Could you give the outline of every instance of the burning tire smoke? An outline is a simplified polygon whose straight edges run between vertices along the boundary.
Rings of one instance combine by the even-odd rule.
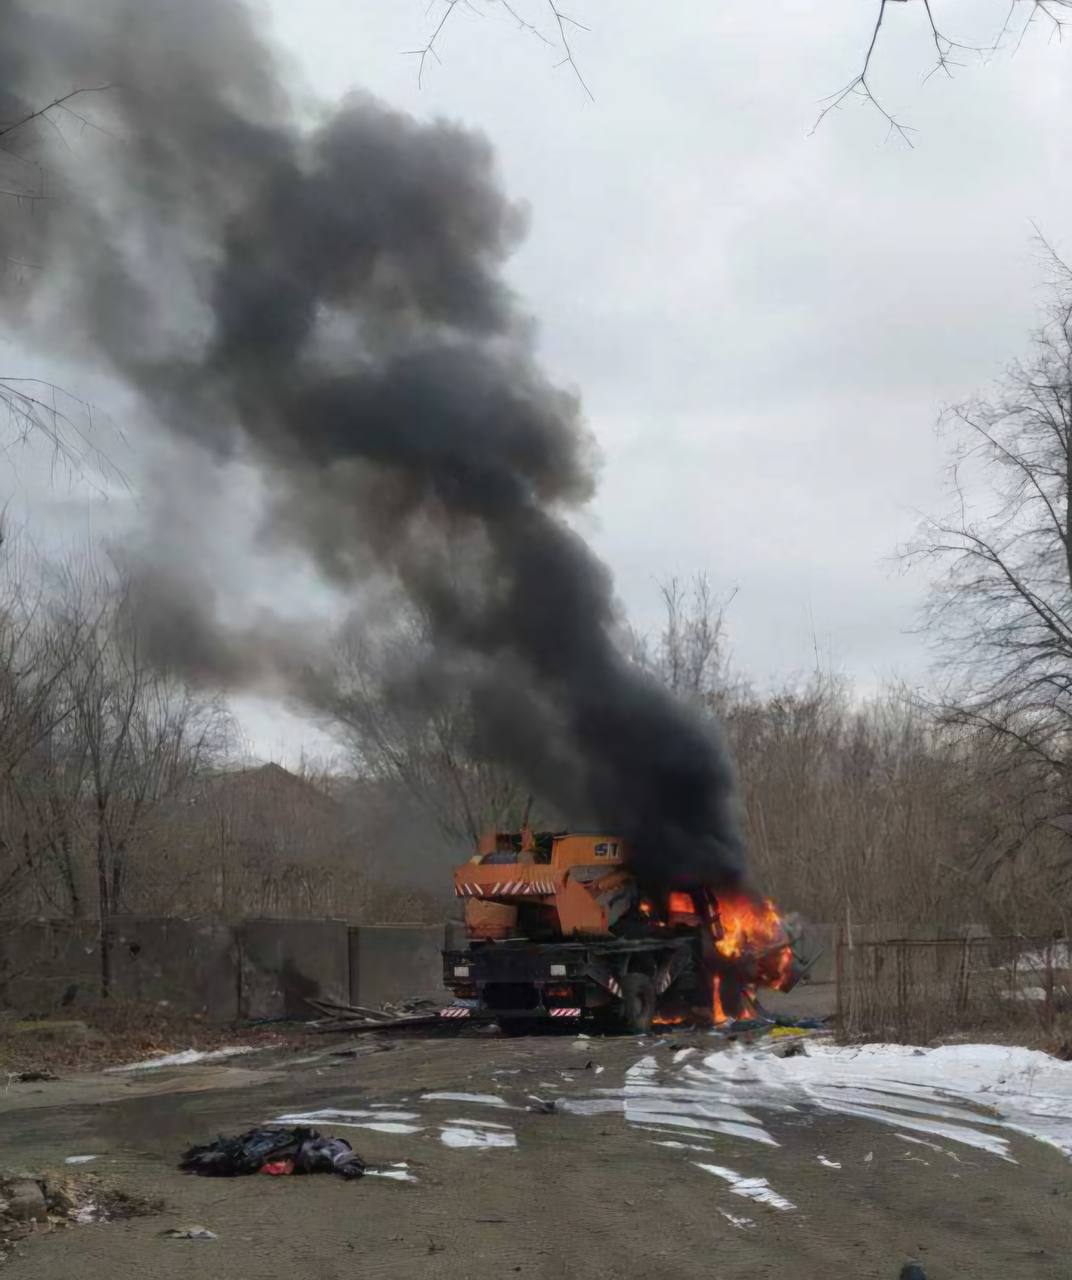
[[[232,0],[0,0],[0,116],[17,121],[76,86],[110,86],[93,97],[91,125],[69,147],[44,127],[29,125],[17,135],[48,167],[53,198],[0,222],[0,251],[31,255],[42,267],[31,298],[0,297],[39,346],[103,363],[140,396],[147,417],[173,435],[224,457],[250,456],[265,473],[274,499],[272,536],[298,546],[341,589],[382,574],[398,583],[427,620],[439,654],[465,657],[479,753],[504,761],[561,812],[620,831],[634,846],[637,874],[649,883],[730,887],[744,874],[731,763],[719,736],[624,658],[614,642],[616,611],[610,574],[563,518],[593,492],[592,450],[574,398],[550,384],[533,360],[530,326],[499,274],[525,219],[495,186],[491,150],[481,137],[443,121],[423,125],[360,94],[330,111],[290,102],[280,67],[245,6]],[[161,657],[204,680],[232,686],[256,681],[280,663],[267,640],[230,634],[213,613],[211,588],[157,565],[143,603],[146,630]]]

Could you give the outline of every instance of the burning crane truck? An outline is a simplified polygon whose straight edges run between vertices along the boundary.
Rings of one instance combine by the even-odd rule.
[[[770,902],[740,894],[720,895],[705,889],[667,893],[663,902],[644,897],[628,868],[628,850],[620,837],[603,833],[535,833],[526,829],[519,833],[494,833],[480,841],[476,855],[454,871],[455,895],[465,900],[466,949],[444,951],[444,980],[455,1001],[440,1011],[440,1017],[494,1019],[507,1034],[524,1034],[553,1021],[642,1035],[654,1025],[706,1020],[716,1024],[755,1017],[755,991],[760,985],[788,991],[802,975],[783,922]]]

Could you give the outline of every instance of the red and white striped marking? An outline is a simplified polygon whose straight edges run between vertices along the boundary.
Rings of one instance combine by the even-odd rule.
[[[544,896],[553,894],[555,890],[554,882],[549,880],[532,881],[524,880],[497,882],[492,885],[486,885],[478,883],[466,883],[456,885],[456,896],[465,897],[494,897],[524,895],[537,895]]]
[[[606,984],[607,990],[616,996],[621,996],[621,987],[619,983],[615,978],[612,977],[607,980]]]
[[[553,1008],[547,1011],[551,1017],[566,1018],[579,1018],[583,1012],[580,1008]]]
[[[445,1018],[463,1018],[471,1016],[469,1007],[456,1006],[448,1006],[439,1010],[439,1016]]]

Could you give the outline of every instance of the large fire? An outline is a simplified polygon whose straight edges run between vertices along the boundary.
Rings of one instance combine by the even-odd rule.
[[[712,1017],[716,1024],[731,1020],[749,1020],[755,1016],[755,989],[760,985],[783,990],[792,982],[793,952],[783,919],[769,899],[751,897],[744,894],[709,895],[707,915],[716,951],[725,961],[739,991],[739,1007],[735,1013],[725,1007],[723,988],[726,976],[716,973],[713,980]]]
[[[697,905],[697,895],[673,890],[666,898],[666,919],[669,924],[703,922],[709,930],[717,959],[712,966],[712,991],[711,1014],[714,1025],[735,1021],[747,1021],[755,1018],[755,997],[758,986],[787,990],[793,983],[793,952],[783,919],[771,900],[740,894],[719,894],[705,892]],[[642,915],[660,918],[653,903],[645,899],[639,904]],[[672,1025],[685,1021],[685,1017],[660,1015],[655,1020],[658,1025]]]

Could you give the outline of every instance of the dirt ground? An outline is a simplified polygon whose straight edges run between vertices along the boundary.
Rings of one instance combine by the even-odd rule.
[[[319,1043],[314,1052],[270,1050],[220,1063],[125,1076],[96,1074],[37,1084],[11,1084],[0,1096],[0,1160],[6,1169],[62,1170],[67,1156],[92,1154],[95,1177],[166,1204],[160,1216],[74,1227],[26,1240],[2,1268],[14,1280],[162,1280],[206,1274],[272,1280],[365,1276],[451,1280],[491,1277],[666,1277],[895,1280],[906,1257],[921,1258],[930,1280],[1067,1277],[1072,1249],[1072,1169],[1055,1149],[1013,1135],[1015,1163],[972,1149],[954,1164],[905,1145],[890,1128],[859,1119],[804,1109],[765,1117],[776,1146],[727,1135],[697,1135],[708,1154],[693,1153],[678,1143],[690,1134],[659,1134],[616,1113],[578,1114],[529,1110],[533,1097],[575,1099],[621,1088],[627,1070],[648,1054],[660,1063],[687,1044],[715,1050],[712,1038],[683,1033],[646,1041],[560,1037],[509,1040],[487,1035],[371,1042],[367,1039]],[[321,1123],[321,1131],[342,1133],[372,1163],[407,1162],[413,1183],[369,1177],[350,1184],[334,1177],[206,1179],[180,1175],[174,1165],[185,1146],[289,1113],[325,1108],[395,1112],[418,1117],[408,1122],[385,1119],[386,1132]],[[711,1162],[769,1182],[794,1208],[789,1212],[743,1198],[694,1162]],[[478,1133],[514,1131],[517,1147],[448,1147],[443,1132],[464,1119]],[[159,1232],[191,1223],[209,1228],[219,1239],[202,1242],[167,1241]],[[514,1110],[473,1102],[421,1098],[433,1090],[496,1095]]]

